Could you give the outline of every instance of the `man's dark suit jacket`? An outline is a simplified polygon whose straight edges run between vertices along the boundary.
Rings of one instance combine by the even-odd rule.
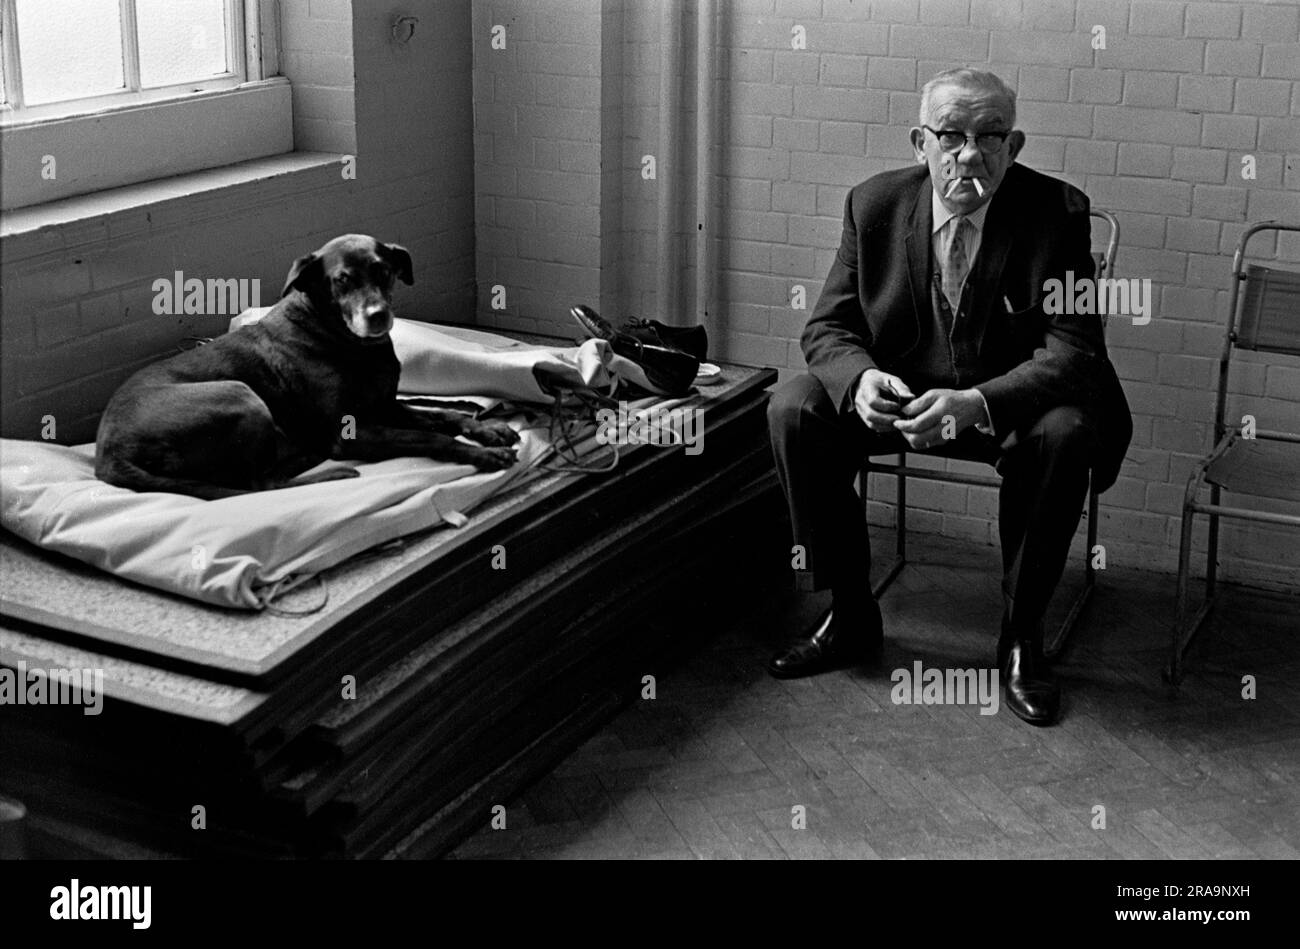
[[[969,279],[972,296],[969,316],[980,339],[980,355],[998,373],[975,386],[985,397],[998,440],[1029,426],[1051,408],[1068,404],[1088,410],[1096,420],[1102,447],[1094,472],[1098,490],[1106,490],[1116,478],[1133,430],[1128,405],[1107,354],[1100,317],[1044,314],[1045,281],[1073,271],[1076,281],[1094,276],[1088,198],[1077,187],[1012,163],[988,208],[980,248]],[[846,202],[842,241],[820,298],[800,340],[810,370],[842,411],[853,412],[848,396],[854,381],[869,367],[896,373],[922,338],[921,321],[931,321],[932,229],[931,180],[926,166],[881,173],[853,188]]]

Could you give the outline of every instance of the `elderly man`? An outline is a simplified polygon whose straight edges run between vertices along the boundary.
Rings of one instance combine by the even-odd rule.
[[[779,473],[790,506],[794,538],[807,558],[800,585],[831,592],[831,606],[812,629],[773,658],[768,669],[775,677],[796,677],[868,659],[879,653],[883,635],[880,609],[869,591],[869,537],[852,484],[864,457],[902,449],[993,463],[1003,478],[998,504],[1005,608],[996,652],[1008,708],[1031,724],[1051,724],[1059,713],[1059,689],[1042,658],[1043,616],[1060,576],[1085,502],[1090,469],[1102,490],[1114,482],[1133,428],[1128,406],[1107,355],[1099,316],[1045,314],[1045,282],[1072,270],[1077,281],[1093,276],[1088,198],[1073,186],[1014,163],[1026,139],[1015,127],[1015,93],[993,73],[957,68],[936,76],[923,86],[919,125],[909,133],[919,167],[882,173],[854,187],[847,198],[841,244],[801,343],[810,370],[776,390],[769,405],[769,425]]]

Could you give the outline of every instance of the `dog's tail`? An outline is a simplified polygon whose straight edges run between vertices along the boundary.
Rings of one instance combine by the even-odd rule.
[[[216,500],[251,493],[249,489],[231,488],[191,479],[156,475],[141,468],[131,461],[118,458],[110,460],[97,460],[95,474],[98,479],[112,485],[142,492],[161,492],[181,494],[205,500]]]
[[[262,491],[354,478],[359,477],[359,472],[352,468],[333,468],[313,474],[304,474],[290,479],[276,479],[256,488],[233,488],[190,479],[156,475],[141,468],[133,462],[119,459],[96,464],[95,477],[109,484],[137,491],[153,491],[182,494],[205,500],[217,500]]]

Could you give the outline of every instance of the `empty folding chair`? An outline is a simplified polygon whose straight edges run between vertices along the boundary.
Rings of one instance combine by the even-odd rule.
[[[1215,600],[1220,517],[1300,527],[1300,514],[1277,513],[1221,503],[1223,492],[1300,503],[1300,434],[1268,429],[1227,426],[1225,418],[1230,362],[1236,348],[1265,353],[1300,355],[1300,273],[1246,262],[1249,240],[1263,232],[1300,231],[1300,225],[1268,222],[1253,225],[1244,232],[1234,254],[1228,318],[1220,363],[1214,422],[1214,448],[1189,475],[1182,511],[1176,617],[1172,633],[1171,658],[1164,677],[1176,686],[1182,678],[1182,660],[1190,641],[1203,622]],[[1209,515],[1205,600],[1193,613],[1190,602],[1190,573],[1193,523],[1196,513]],[[1209,485],[1209,502],[1201,501],[1203,487]]]

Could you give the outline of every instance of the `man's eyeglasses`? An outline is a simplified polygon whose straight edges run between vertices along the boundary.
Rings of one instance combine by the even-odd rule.
[[[1008,131],[984,132],[971,137],[963,132],[955,130],[938,130],[925,126],[921,127],[935,135],[941,149],[946,152],[956,152],[961,150],[969,139],[973,138],[978,149],[986,155],[996,154],[1001,150],[1007,138],[1012,133]]]

